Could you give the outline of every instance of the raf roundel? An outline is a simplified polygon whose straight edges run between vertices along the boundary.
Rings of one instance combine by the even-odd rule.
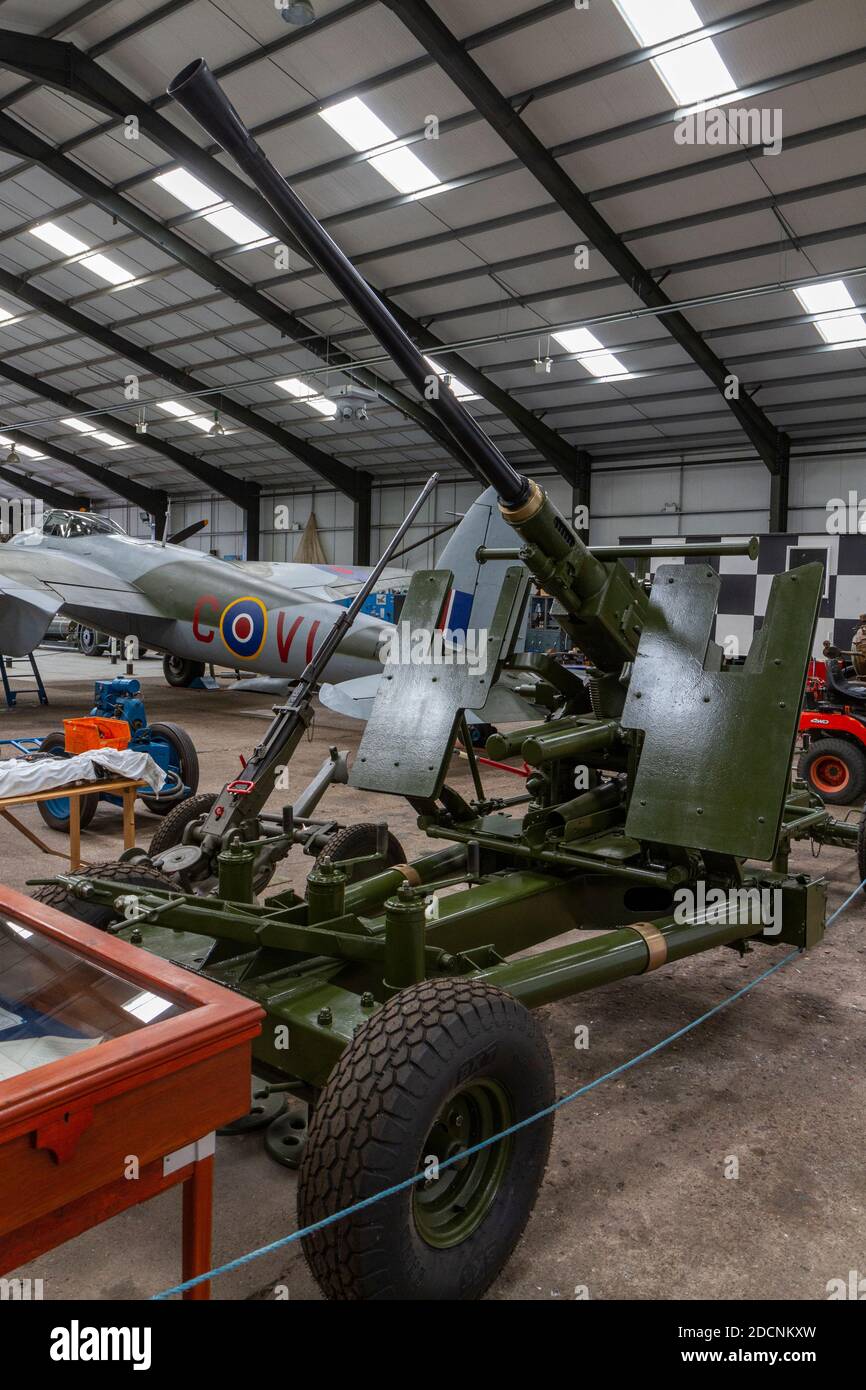
[[[234,601],[225,608],[220,621],[220,632],[225,646],[232,655],[243,660],[251,660],[258,656],[264,644],[267,631],[267,612],[262,602],[255,598],[244,597]]]

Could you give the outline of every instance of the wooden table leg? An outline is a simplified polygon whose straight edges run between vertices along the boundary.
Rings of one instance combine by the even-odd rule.
[[[69,846],[70,868],[74,873],[81,865],[80,841],[80,821],[81,799],[79,795],[69,794],[70,815],[69,832]]]
[[[123,812],[123,828],[124,850],[135,848],[136,838],[134,802],[137,794],[137,788],[133,787],[125,788],[122,794]]]
[[[182,1277],[183,1282],[207,1271],[212,1266],[212,1211],[214,1160],[212,1155],[193,1163],[191,1176],[183,1183],[183,1254]],[[209,1300],[210,1296],[210,1280],[185,1291],[182,1296],[184,1300],[195,1301]]]

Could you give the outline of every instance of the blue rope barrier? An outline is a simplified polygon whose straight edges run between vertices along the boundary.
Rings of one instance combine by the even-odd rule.
[[[471,1156],[535,1123],[626,1072],[669,1046],[730,1006],[802,954],[799,949],[795,949],[745,985],[695,1019],[637,1055],[523,1120],[439,1163],[439,1171]],[[151,1296],[151,1301],[162,1301],[212,1279],[240,1268],[267,1254],[272,1253],[336,1223],[383,1200],[400,1193],[427,1179],[427,1173],[421,1172],[320,1220],[232,1260],[207,1272]],[[828,929],[866,886],[865,878],[826,921]]]

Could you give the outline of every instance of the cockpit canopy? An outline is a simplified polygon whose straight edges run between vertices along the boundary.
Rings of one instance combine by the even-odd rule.
[[[53,509],[46,514],[42,528],[43,534],[58,537],[68,538],[97,535],[127,535],[121,526],[109,519],[89,512],[59,509]]]

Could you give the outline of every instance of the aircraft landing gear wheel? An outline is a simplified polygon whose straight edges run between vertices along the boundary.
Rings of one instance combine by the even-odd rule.
[[[110,904],[99,903],[79,898],[64,884],[45,884],[32,895],[34,899],[101,930],[105,930],[121,920],[121,914]],[[117,883],[119,892],[134,893],[136,888],[152,888],[177,890],[177,883],[153,867],[132,863],[110,862],[78,872],[78,877],[102,879]]]
[[[171,686],[177,688],[189,687],[197,679],[204,675],[205,669],[204,663],[174,656],[166,655],[163,660],[163,670],[166,681]]]
[[[157,739],[165,741],[169,745],[171,770],[177,773],[188,790],[187,794],[179,803],[177,797],[168,797],[163,798],[142,796],[141,801],[151,813],[165,817],[180,804],[196,794],[199,780],[199,764],[196,750],[189,736],[184,729],[173,723],[155,723],[150,726],[152,735]]]
[[[37,804],[40,816],[49,828],[64,833],[68,833],[70,822],[70,798],[60,796]],[[79,813],[81,829],[86,828],[92,821],[99,806],[99,795],[95,794],[81,797]],[[65,756],[65,738],[62,732],[54,732],[47,735],[41,742],[40,751],[46,753],[58,753]]]
[[[502,990],[466,980],[428,981],[401,991],[358,1028],[333,1070],[315,1106],[299,1175],[299,1221],[304,1227],[425,1170],[434,1175],[312,1234],[304,1243],[305,1256],[322,1291],[331,1299],[442,1300],[478,1298],[490,1287],[512,1253],[528,1221],[544,1175],[553,1127],[551,1115],[435,1173],[432,1160],[444,1161],[554,1103],[554,1078],[549,1048],[537,1018]]]
[[[866,788],[866,756],[858,746],[843,739],[819,738],[803,753],[798,765],[798,774],[826,803],[848,805],[858,800]]]
[[[91,657],[99,655],[101,645],[100,634],[93,628],[81,626],[78,630],[77,641],[78,650],[83,654]]]

